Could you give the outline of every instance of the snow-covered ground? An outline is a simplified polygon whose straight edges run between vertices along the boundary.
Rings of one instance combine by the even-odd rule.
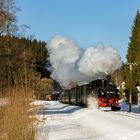
[[[66,104],[63,104],[58,101],[35,101],[34,104],[41,105],[41,107],[37,113],[36,115],[39,120],[40,120],[37,126],[38,130],[38,140],[140,140],[140,117],[139,110],[138,106],[132,106],[132,111],[134,112],[129,113],[128,110],[128,106],[125,102],[121,101],[120,105],[121,103],[122,110],[120,111],[112,112],[114,111],[107,112],[96,109],[96,107],[91,108],[82,108],[78,106],[70,106]]]

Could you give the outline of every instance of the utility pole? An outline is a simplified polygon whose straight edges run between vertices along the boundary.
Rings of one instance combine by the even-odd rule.
[[[132,67],[133,63],[129,63],[130,74],[129,78],[130,76],[130,86],[129,99],[129,112],[131,112],[132,108]]]
[[[130,86],[129,99],[129,112],[133,111],[132,110],[132,66],[134,65],[138,65],[135,63],[128,63],[130,72],[130,77],[129,75],[130,81]]]

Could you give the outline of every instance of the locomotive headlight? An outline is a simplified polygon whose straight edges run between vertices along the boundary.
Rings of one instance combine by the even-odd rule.
[[[104,92],[101,92],[101,95],[104,95]]]

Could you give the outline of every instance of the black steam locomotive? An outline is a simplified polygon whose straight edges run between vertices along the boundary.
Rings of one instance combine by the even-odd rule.
[[[112,85],[108,80],[104,79],[98,79],[86,84],[77,86],[70,89],[64,89],[60,96],[60,100],[61,102],[71,104],[83,106],[87,106],[88,102],[87,100],[89,96],[94,96],[97,101],[97,105],[99,109],[104,110],[120,110],[119,101],[118,103],[119,98],[119,94],[118,90],[115,85]]]

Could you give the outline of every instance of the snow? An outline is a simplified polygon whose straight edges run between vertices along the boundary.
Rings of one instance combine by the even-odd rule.
[[[124,111],[129,111],[129,104],[128,104],[123,100],[120,101],[121,110]],[[138,105],[133,104],[132,107],[132,112],[135,113],[140,113],[140,109]]]
[[[82,108],[78,106],[71,106],[67,104],[60,103],[59,101],[36,101],[33,103],[40,105],[41,105],[41,107],[38,111],[36,115],[36,117],[40,120],[37,125],[37,140],[70,140],[139,140],[140,138],[140,115],[138,111],[138,106],[134,105],[132,107],[132,111],[134,112],[128,112],[128,104],[127,104],[123,101],[119,102],[122,108],[122,110],[113,112],[114,111],[102,111],[98,110],[95,106],[92,108]]]

